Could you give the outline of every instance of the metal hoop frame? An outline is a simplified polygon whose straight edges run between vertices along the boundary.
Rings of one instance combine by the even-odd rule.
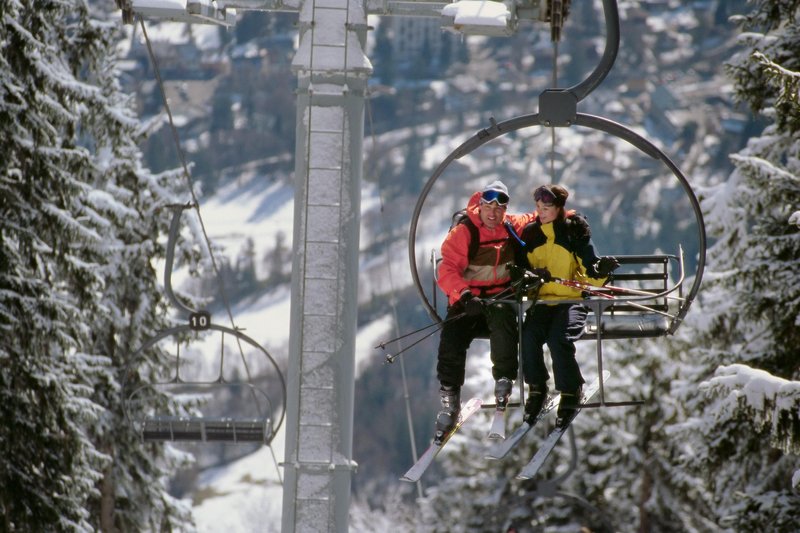
[[[265,444],[269,444],[276,434],[284,420],[286,408],[286,385],[282,374],[277,364],[267,351],[254,340],[240,331],[214,324],[208,324],[207,330],[217,331],[234,337],[239,341],[245,342],[262,354],[275,371],[279,379],[280,385],[281,408],[276,424],[272,423],[271,413],[273,405],[268,392],[247,381],[229,381],[224,379],[222,375],[224,362],[224,355],[220,354],[220,374],[217,380],[211,381],[187,381],[180,379],[178,367],[172,380],[152,383],[145,383],[133,389],[126,382],[123,386],[125,416],[136,430],[141,434],[146,418],[134,415],[131,411],[131,402],[143,389],[173,385],[219,388],[238,385],[249,388],[258,407],[262,406],[256,396],[265,398],[264,405],[268,412],[260,413],[259,420],[265,425],[263,437]],[[189,325],[182,325],[161,331],[146,341],[137,351],[133,353],[128,363],[125,374],[128,378],[139,375],[136,370],[140,365],[145,353],[159,342],[171,336],[178,336],[195,332]],[[234,417],[225,418],[235,423],[238,419]],[[254,421],[250,419],[241,419],[248,424]],[[202,422],[204,418],[195,418],[195,420]]]
[[[697,269],[692,284],[684,302],[680,305],[675,323],[669,334],[673,333],[685,316],[698,292],[704,270],[707,243],[703,216],[699,202],[686,177],[668,156],[652,143],[632,130],[620,124],[605,118],[588,114],[576,113],[574,122],[570,125],[581,126],[604,132],[622,139],[652,158],[661,161],[672,173],[681,185],[692,207],[697,229],[698,251]],[[416,236],[419,217],[429,194],[436,181],[453,161],[465,156],[481,146],[498,137],[520,129],[535,126],[543,126],[541,114],[535,113],[518,117],[499,123],[492,121],[492,125],[488,128],[481,130],[458,147],[442,161],[423,188],[413,212],[409,230],[408,248],[410,268],[413,280],[427,312],[433,320],[441,323],[442,319],[426,295],[422,285],[417,267],[416,252]]]

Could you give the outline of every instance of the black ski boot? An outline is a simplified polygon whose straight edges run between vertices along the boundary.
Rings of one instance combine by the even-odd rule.
[[[440,392],[442,409],[437,415],[434,440],[435,444],[440,444],[448,433],[453,430],[457,422],[461,407],[460,402],[460,387],[441,385]]]
[[[513,382],[511,379],[503,377],[496,381],[494,392],[498,411],[499,410],[505,410],[512,390]]]
[[[577,391],[569,392],[561,392],[560,400],[557,412],[556,427],[563,427],[568,424],[574,417],[581,400],[581,388],[579,387]]]
[[[526,399],[524,412],[523,421],[529,424],[533,424],[541,411],[547,398],[548,388],[546,384],[541,385],[530,385],[528,398]]]

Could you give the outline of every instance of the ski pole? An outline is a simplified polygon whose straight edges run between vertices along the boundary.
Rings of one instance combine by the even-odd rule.
[[[439,322],[434,322],[428,325],[405,334],[393,339],[383,341],[374,347],[374,349],[385,349],[387,344],[393,343],[415,334],[436,326],[440,327],[449,322],[454,321],[467,315],[465,311],[456,315],[454,315]]]
[[[396,358],[409,349],[418,344],[439,331],[444,324],[434,324],[440,327],[435,330],[422,337],[411,344],[400,350],[394,354],[388,354],[385,356],[385,360],[384,364],[392,364]]]
[[[442,321],[433,323],[390,340],[384,341],[373,348],[378,349],[385,349],[387,344],[399,341],[410,336],[421,332],[432,327],[436,327],[436,329],[415,341],[415,342],[393,354],[387,354],[385,363],[393,363],[395,359],[407,350],[418,344],[439,331],[446,323],[460,319],[466,316],[467,312],[461,312]],[[522,283],[522,279],[515,283],[512,283],[509,287],[485,300],[490,303],[498,300],[506,293],[514,289],[514,285]]]
[[[373,348],[377,349],[380,348],[385,349],[386,345],[423,331],[432,327],[436,327],[435,330],[422,337],[413,343],[400,350],[394,354],[386,355],[386,363],[393,363],[396,358],[404,352],[414,346],[438,332],[447,323],[457,320],[466,316],[466,311],[452,316],[440,322],[435,322],[423,327],[391,340],[382,342]]]
[[[636,289],[611,285],[603,285],[602,288],[615,292],[627,293],[644,296],[663,297],[674,300],[685,301],[685,298],[660,294],[656,294],[652,292]],[[553,281],[561,283],[566,285],[571,286],[578,288],[585,288],[590,291],[594,286],[586,283],[573,280],[564,280],[561,278],[555,278],[554,276]]]
[[[585,284],[572,280],[566,280],[559,278],[553,277],[552,281],[569,287],[582,289],[584,291],[590,294],[612,300],[617,299],[612,295],[611,295],[600,292],[593,288],[593,286]]]
[[[385,349],[387,344],[393,343],[415,334],[416,334],[432,327],[439,326],[442,324],[438,322],[433,322],[433,323],[418,329],[412,331],[400,336],[393,339],[388,340],[380,342],[378,345],[374,346],[374,349]]]
[[[646,296],[650,296],[654,294],[647,291],[610,285],[604,285],[603,288],[616,292],[628,293],[632,294]],[[685,298],[674,296],[665,296],[666,298],[681,301],[685,301]]]
[[[566,280],[554,277],[550,280],[568,287],[579,288],[592,295],[608,299],[617,300],[616,297],[598,291],[591,288],[593,286],[572,280]],[[653,313],[660,314],[672,319],[677,318],[670,314],[635,302],[625,301],[625,304],[640,309]]]

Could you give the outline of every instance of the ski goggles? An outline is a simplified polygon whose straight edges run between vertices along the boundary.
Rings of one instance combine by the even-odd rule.
[[[555,204],[557,199],[556,195],[546,186],[540,186],[534,191],[533,196],[535,201],[538,202],[540,201],[545,204]]]
[[[496,203],[497,205],[502,207],[507,206],[510,198],[507,194],[500,191],[492,190],[488,190],[481,193],[481,203],[484,204]]]

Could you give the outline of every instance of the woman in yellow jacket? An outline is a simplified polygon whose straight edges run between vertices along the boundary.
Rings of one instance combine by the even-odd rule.
[[[564,209],[569,192],[560,185],[544,185],[533,191],[538,217],[523,229],[521,238],[526,244],[521,262],[544,282],[538,292],[538,304],[527,311],[522,333],[522,360],[524,380],[531,387],[525,407],[525,421],[534,421],[541,409],[547,394],[549,376],[544,361],[543,345],[547,344],[551,355],[556,389],[562,393],[557,415],[557,424],[563,424],[571,419],[580,401],[583,379],[575,355],[575,342],[582,334],[588,311],[581,303],[559,303],[559,301],[581,299],[581,290],[550,281],[551,277],[588,283],[600,286],[619,264],[614,257],[598,257],[591,241],[591,230],[585,218],[574,211]]]

